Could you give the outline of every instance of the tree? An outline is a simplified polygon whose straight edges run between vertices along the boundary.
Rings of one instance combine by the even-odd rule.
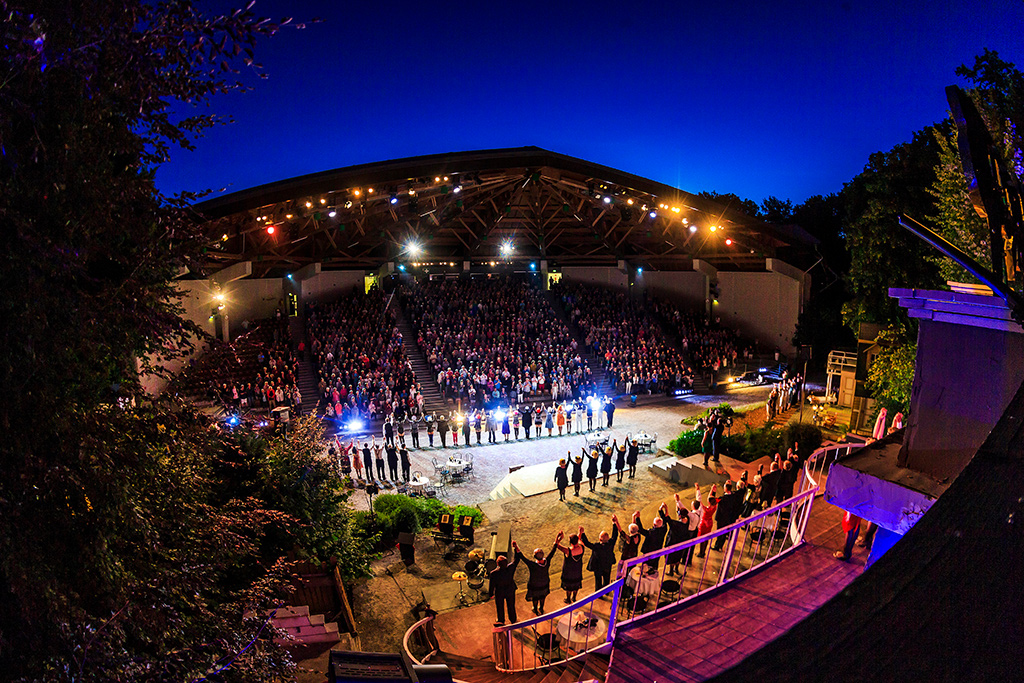
[[[991,252],[989,246],[989,229],[987,224],[977,213],[971,203],[960,157],[956,146],[957,128],[950,124],[946,129],[949,136],[944,135],[938,128],[933,131],[939,148],[939,160],[936,166],[936,179],[928,190],[934,198],[935,206],[933,213],[927,216],[927,223],[950,242],[959,247],[985,267],[991,268]],[[977,281],[972,275],[951,259],[937,254],[932,257],[939,269],[941,278],[945,281]]]
[[[1024,180],[1024,74],[1011,63],[1001,59],[997,52],[986,48],[981,55],[976,57],[973,66],[961,65],[955,72],[973,85],[969,91],[980,111],[993,138],[1001,147],[1007,167],[1020,180]]]
[[[793,221],[794,207],[791,200],[783,200],[773,196],[768,196],[761,204],[758,212],[758,216],[767,222],[781,224],[789,223]]]
[[[289,660],[263,629],[263,610],[281,599],[287,568],[274,557],[262,557],[268,528],[294,529],[294,518],[243,497],[223,498],[217,475],[226,447],[217,429],[193,409],[166,400],[150,401],[140,393],[137,369],[189,351],[199,331],[183,319],[171,281],[181,267],[193,268],[205,238],[185,205],[194,195],[165,198],[154,188],[154,172],[174,148],[185,147],[215,119],[204,115],[174,119],[172,104],[201,105],[214,95],[242,87],[236,68],[260,69],[252,57],[257,39],[273,34],[279,26],[242,9],[229,16],[206,17],[185,0],[164,3],[38,0],[29,9],[2,0],[5,59],[0,69],[0,222],[5,246],[0,274],[0,381],[6,396],[0,404],[0,599],[0,668],[7,679],[181,681],[201,677],[227,662],[235,662],[221,680],[266,680],[289,674]]]
[[[759,213],[759,207],[753,200],[742,198],[733,193],[720,193],[712,191],[701,191],[698,196],[711,200],[720,204],[727,208],[747,215],[752,218],[758,217]]]
[[[921,218],[934,212],[934,199],[927,189],[934,183],[939,147],[931,127],[915,133],[911,142],[899,144],[890,151],[873,153],[864,171],[843,187],[842,196],[845,207],[845,236],[852,263],[845,281],[852,298],[843,308],[844,321],[855,331],[860,322],[872,322],[885,325],[902,324],[906,321],[906,314],[888,294],[889,287],[937,288],[941,283],[931,247],[899,226],[896,220],[901,213]]]
[[[869,368],[866,385],[881,408],[905,413],[909,413],[912,386],[915,372],[916,352],[916,344],[909,329],[902,326],[894,326],[881,332],[875,342],[882,348]]]

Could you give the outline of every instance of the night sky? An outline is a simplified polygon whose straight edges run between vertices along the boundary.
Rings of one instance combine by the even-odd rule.
[[[253,11],[277,19],[297,13],[296,20],[324,19],[302,31],[289,30],[261,43],[256,54],[269,78],[249,79],[255,91],[218,97],[212,109],[236,121],[208,132],[193,152],[178,151],[157,177],[163,192],[209,189],[230,192],[307,173],[422,154],[534,145],[641,175],[690,191],[732,192],[759,201],[769,195],[795,200],[837,191],[863,168],[870,154],[910,139],[912,132],[947,115],[943,87],[960,81],[953,72],[988,47],[1024,69],[1024,2],[1018,0],[959,2],[558,2],[307,2],[259,1]],[[239,3],[201,2],[216,12]]]

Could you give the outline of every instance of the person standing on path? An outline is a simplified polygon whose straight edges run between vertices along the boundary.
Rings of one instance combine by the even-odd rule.
[[[608,486],[612,466],[613,452],[611,446],[607,446],[603,454],[601,462],[602,484],[604,487]]]
[[[581,526],[580,534],[581,542],[593,552],[587,565],[587,569],[595,574],[595,591],[599,590],[610,583],[610,576],[615,563],[615,545],[618,539],[619,532],[617,524],[613,523],[613,530],[611,536],[605,531],[600,532],[597,542],[591,543]]]
[[[519,556],[510,564],[504,555],[499,555],[496,559],[497,567],[489,573],[489,596],[495,597],[497,624],[501,625],[505,623],[506,609],[511,623],[516,623],[515,593],[516,593],[515,573],[519,560]]]
[[[565,605],[576,601],[578,592],[582,585],[583,556],[586,548],[579,542],[579,534],[573,534],[569,538],[570,546],[563,546],[559,543],[565,535],[560,531],[556,541],[556,547],[563,552],[564,556],[561,575],[561,587],[566,592]],[[579,527],[579,533],[583,531],[583,527]]]
[[[550,560],[557,547],[557,542],[545,556],[543,549],[537,547],[534,551],[534,556],[532,560],[525,557],[516,543],[513,539],[512,546],[517,558],[525,563],[529,570],[529,578],[527,586],[526,599],[533,603],[533,613],[538,616],[544,613],[544,604],[547,596],[550,592]]]
[[[583,477],[583,456],[577,456],[572,462],[572,471],[571,478],[574,488],[574,496],[579,498],[579,494]],[[567,452],[567,458],[571,458],[571,452]]]
[[[559,491],[560,501],[565,501],[565,492],[568,485],[567,463],[565,459],[561,459],[555,471],[554,480]]]
[[[617,479],[617,483],[621,483],[623,478],[623,473],[626,466],[626,457],[627,447],[625,443],[616,447],[616,452],[615,467]]]
[[[589,484],[590,493],[595,491],[599,468],[600,456],[595,448],[588,452],[584,447],[582,451],[587,458],[588,462],[587,471],[587,476]]]
[[[638,462],[639,448],[638,441],[634,438],[628,447],[626,462],[628,466],[629,472],[628,478],[632,480],[635,476],[637,463]]]

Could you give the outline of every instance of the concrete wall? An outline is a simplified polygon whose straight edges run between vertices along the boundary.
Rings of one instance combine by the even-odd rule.
[[[671,300],[682,308],[693,310],[702,310],[704,306],[707,292],[707,279],[703,273],[692,271],[646,271],[636,279],[638,284],[642,282],[648,293]]]
[[[282,302],[285,296],[285,289],[281,278],[268,278],[264,279],[242,279],[225,284],[223,291],[225,295],[225,313],[229,318],[232,339],[240,333],[242,321],[273,317],[280,305],[284,314],[286,310]]]
[[[364,286],[364,270],[350,270],[346,271],[326,271],[301,281],[301,298],[303,302],[309,301],[332,300],[337,298],[341,294],[350,292],[354,289],[362,290]]]
[[[184,308],[183,317],[198,324],[206,333],[212,336],[216,336],[215,321],[210,320],[211,309],[217,307],[217,302],[214,298],[215,292],[209,280],[196,280],[192,281],[180,281],[176,283],[178,290],[184,294],[179,303]],[[140,379],[143,389],[152,395],[156,395],[163,391],[168,383],[167,379],[151,375],[143,375]],[[188,358],[163,363],[171,373],[176,374],[188,362]],[[199,347],[193,352],[192,356],[201,354],[205,347]]]
[[[574,267],[562,267],[563,282],[572,282],[618,289],[625,291],[628,287],[628,278],[626,273],[614,267]]]
[[[713,307],[713,316],[721,318],[722,323],[740,330],[744,334],[770,346],[775,346],[788,355],[795,351],[792,342],[801,305],[803,287],[800,282],[780,273],[770,272],[738,272],[718,271],[719,292],[719,305]]]

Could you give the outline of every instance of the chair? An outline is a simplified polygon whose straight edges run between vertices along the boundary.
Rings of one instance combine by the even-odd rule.
[[[473,455],[474,454],[470,453],[465,456],[465,460],[466,464],[464,468],[462,473],[463,477],[473,479],[475,482],[475,475],[473,469]]]
[[[538,657],[545,664],[563,659],[561,648],[560,638],[556,632],[552,632],[540,634],[536,634],[536,628],[534,627],[536,647],[535,650]]]
[[[678,598],[679,592],[681,587],[678,581],[671,579],[667,579],[662,582],[661,587],[661,600],[668,602],[672,602]]]

